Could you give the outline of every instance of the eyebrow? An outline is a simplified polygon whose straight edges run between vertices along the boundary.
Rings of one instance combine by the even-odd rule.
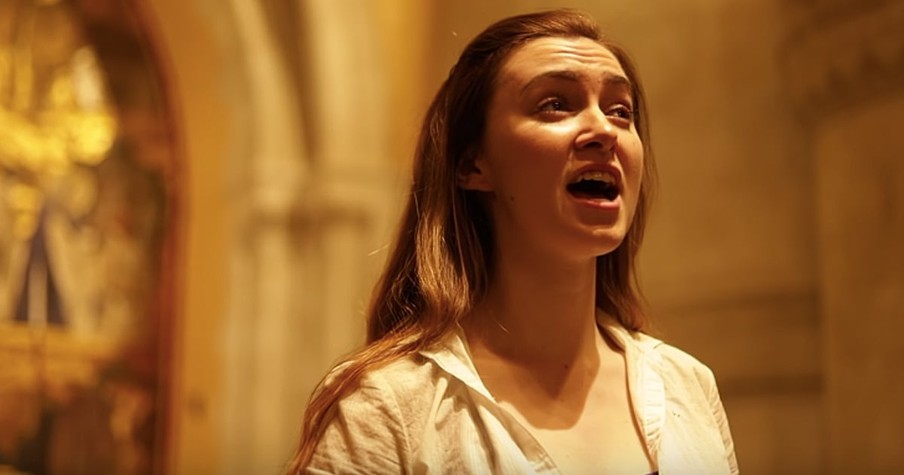
[[[547,79],[553,79],[564,80],[574,82],[579,82],[583,79],[584,75],[578,73],[572,70],[553,70],[539,74],[528,81],[521,91],[522,95],[533,86],[537,83]],[[602,77],[602,82],[607,85],[623,86],[633,91],[633,87],[630,80],[626,77],[619,74],[607,73]]]

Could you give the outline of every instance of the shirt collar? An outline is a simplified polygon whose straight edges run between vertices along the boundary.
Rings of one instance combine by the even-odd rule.
[[[662,368],[661,355],[655,348],[663,343],[660,340],[640,332],[627,330],[614,318],[602,312],[597,312],[597,323],[602,331],[606,332],[620,349],[624,351],[630,398],[636,419],[642,427],[647,448],[655,461],[658,457],[662,430],[665,417],[665,388],[661,373]],[[432,348],[420,351],[421,355],[435,363],[443,370],[489,400],[495,403],[495,399],[486,387],[478,374],[462,328],[456,324],[456,328]]]
[[[662,376],[662,356],[655,348],[663,343],[655,338],[640,332],[633,332],[626,329],[612,317],[599,312],[597,316],[597,322],[601,329],[607,333],[624,352],[630,398],[635,417],[642,429],[645,441],[652,460],[658,460],[665,417],[665,386]]]
[[[463,329],[457,324],[453,331],[431,348],[420,351],[421,355],[434,362],[443,370],[464,383],[474,390],[491,400],[495,400],[478,375]],[[626,329],[616,320],[603,312],[597,312],[597,323],[601,329],[607,333],[621,350],[625,352],[625,356],[628,361],[629,374],[631,367],[642,361],[647,353],[663,342],[640,332],[632,332]]]
[[[436,345],[428,349],[420,351],[421,355],[431,360],[446,372],[464,383],[473,390],[491,400],[495,400],[480,378],[475,366],[462,328],[456,324],[455,330],[451,332]]]

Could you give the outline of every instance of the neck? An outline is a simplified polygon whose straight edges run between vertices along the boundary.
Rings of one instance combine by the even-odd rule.
[[[595,319],[596,279],[596,259],[563,263],[562,259],[544,258],[534,253],[520,253],[510,247],[497,253],[494,274],[485,297],[464,324],[470,340],[504,359],[526,364],[546,364],[570,366],[597,355],[598,332]]]

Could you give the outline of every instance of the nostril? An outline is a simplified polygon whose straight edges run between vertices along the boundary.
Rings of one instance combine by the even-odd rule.
[[[603,134],[593,134],[592,136],[588,136],[583,140],[579,142],[581,149],[596,150],[608,150],[614,147],[617,141],[617,137],[615,135]]]

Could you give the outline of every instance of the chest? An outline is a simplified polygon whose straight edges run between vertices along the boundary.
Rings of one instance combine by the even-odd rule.
[[[557,418],[559,424],[551,423],[549,419],[531,418],[512,406],[506,408],[521,425],[539,444],[563,474],[601,473],[632,474],[642,475],[650,472],[656,467],[650,461],[645,443],[634,417],[626,389],[622,397],[615,394],[589,394],[579,414],[574,415],[571,419]],[[550,414],[566,412],[556,408],[554,404],[547,407]]]
[[[495,388],[495,395],[499,404],[542,448],[563,474],[584,473],[646,474],[655,469],[655,464],[651,463],[646,444],[638,425],[628,387],[626,371],[623,364],[603,365],[585,375],[555,384],[511,372],[499,372],[487,378]]]

